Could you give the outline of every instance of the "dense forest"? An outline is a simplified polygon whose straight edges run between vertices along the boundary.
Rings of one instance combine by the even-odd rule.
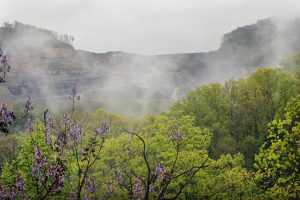
[[[280,68],[261,68],[243,78],[227,81],[223,83],[213,83],[202,85],[192,90],[185,96],[178,100],[160,115],[147,115],[141,118],[131,118],[106,112],[102,110],[86,111],[77,106],[81,98],[79,89],[75,86],[67,93],[70,106],[58,112],[43,109],[27,96],[25,103],[9,107],[3,104],[0,109],[1,130],[0,153],[1,176],[0,183],[0,199],[300,199],[300,179],[299,175],[300,163],[299,150],[300,124],[300,54],[296,54],[282,60]],[[6,75],[10,70],[9,62],[1,50],[1,85],[5,84]]]

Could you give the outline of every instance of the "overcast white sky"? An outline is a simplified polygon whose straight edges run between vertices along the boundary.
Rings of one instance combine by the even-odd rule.
[[[280,17],[294,17],[300,13],[300,0],[0,0],[0,23],[7,21],[12,22],[16,20],[28,24],[71,35],[75,37],[75,48],[96,52],[117,51],[122,51],[146,54],[176,53],[185,52],[198,52],[214,50],[218,48],[221,38],[223,34],[230,31],[238,26],[254,23],[258,19],[266,18],[271,16]]]

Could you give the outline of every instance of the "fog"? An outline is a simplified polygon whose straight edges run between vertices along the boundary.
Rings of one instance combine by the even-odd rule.
[[[76,42],[72,48],[69,38],[46,30],[18,23],[9,25],[1,29],[0,42],[12,65],[12,71],[8,74],[5,86],[0,89],[1,102],[22,102],[29,94],[34,102],[54,111],[60,111],[71,105],[69,99],[71,88],[76,85],[81,96],[79,107],[92,110],[100,108],[113,112],[133,116],[139,116],[149,113],[158,114],[169,107],[172,103],[181,98],[190,90],[203,84],[214,82],[222,83],[227,80],[240,78],[247,75],[259,67],[266,66],[278,67],[281,60],[287,56],[300,51],[300,22],[299,18],[272,17],[274,18],[256,21],[244,26],[233,29],[222,37],[221,41],[215,38],[219,43],[213,51],[198,53],[166,54],[146,55],[117,51],[102,53],[95,53],[88,51],[77,50]],[[95,43],[102,39],[98,38]]]
[[[228,0],[224,1],[220,0],[141,0],[46,0],[28,0],[24,1],[16,0],[1,0],[0,7],[0,22],[17,20],[27,24],[30,24],[56,31],[60,33],[66,33],[74,36],[76,40],[74,44],[76,48],[93,52],[121,51],[142,54],[152,54],[202,52],[216,50],[219,46],[223,34],[232,30],[237,27],[252,23],[259,19],[271,17],[291,18],[299,14],[300,1],[296,0]]]

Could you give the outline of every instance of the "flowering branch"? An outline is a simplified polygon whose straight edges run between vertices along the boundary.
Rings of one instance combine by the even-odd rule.
[[[9,63],[8,62],[7,58],[3,53],[2,49],[0,47],[0,83],[5,83],[5,79],[6,73],[10,71],[11,67]]]
[[[71,92],[71,96],[70,94],[69,99],[71,99],[72,103],[72,112],[76,111],[75,110],[75,100],[78,100],[79,102],[80,98],[80,97],[77,90],[76,86],[73,86]]]
[[[179,183],[179,187],[178,190],[171,199],[177,199],[182,192],[184,188],[185,188],[190,184],[194,177],[199,171],[201,169],[207,167],[206,163],[208,159],[208,156],[201,165],[197,166],[193,166],[189,169],[174,176],[175,171],[175,167],[178,161],[180,147],[183,141],[183,138],[177,127],[172,129],[170,138],[175,145],[176,153],[175,159],[171,166],[170,172],[167,172],[166,167],[157,163],[156,164],[154,172],[152,172],[149,161],[148,161],[146,144],[145,140],[138,134],[134,132],[124,129],[124,131],[135,136],[142,142],[143,146],[143,150],[142,155],[147,168],[147,175],[145,180],[138,176],[132,169],[131,172],[135,177],[135,181],[133,190],[133,194],[135,199],[141,199],[141,183],[143,183],[145,192],[144,193],[144,200],[148,200],[150,196],[150,193],[158,192],[155,199],[168,199],[166,196],[168,192],[168,188],[171,182],[180,177],[184,176],[186,177],[184,183]],[[154,184],[158,181],[160,181],[158,188],[155,188]],[[117,176],[117,180],[122,178]],[[127,172],[126,174],[129,178],[130,177]]]

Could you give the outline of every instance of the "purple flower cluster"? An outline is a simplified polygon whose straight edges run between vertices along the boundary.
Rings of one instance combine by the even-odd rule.
[[[52,144],[52,140],[50,130],[48,126],[46,127],[45,128],[45,142],[47,145],[51,145]]]
[[[25,184],[22,178],[21,178],[20,174],[17,174],[16,179],[16,186],[19,191],[24,191],[25,187]]]
[[[70,130],[69,135],[71,139],[77,143],[80,143],[81,139],[81,135],[83,132],[83,126],[79,125],[75,125],[71,127]]]
[[[27,133],[32,134],[34,130],[33,122],[31,118],[32,117],[29,117],[26,124],[26,129]]]
[[[63,175],[65,170],[65,166],[61,164],[53,164],[55,165],[50,165],[48,169],[46,171],[46,177],[51,180],[52,180],[53,184],[53,188],[55,192],[57,192],[61,190],[64,185],[64,180]]]
[[[5,195],[5,191],[2,185],[0,183],[0,200],[4,200],[5,198],[4,199]]]
[[[151,184],[149,187],[149,191],[152,193],[154,193],[156,189],[156,187],[155,186]]]
[[[15,118],[14,120],[14,116],[12,116],[12,112],[8,110],[8,109],[5,104],[2,104],[0,108],[0,117],[1,121],[5,122],[6,123],[10,123],[10,124],[14,122]]]
[[[30,96],[29,95],[26,101],[25,100],[24,109],[24,113],[28,113],[29,111],[33,110],[32,101]]]
[[[73,186],[72,188],[69,195],[69,200],[75,200],[76,198],[76,192]]]
[[[36,146],[34,146],[34,161],[36,161],[36,165],[37,163],[38,167],[40,167],[44,166],[44,165],[46,161],[46,157],[42,155],[38,147]]]
[[[174,125],[173,129],[171,131],[171,135],[170,137],[173,142],[179,142],[183,139],[182,135],[178,129],[179,129],[177,125]]]
[[[94,178],[93,177],[89,178],[89,179],[87,183],[87,187],[86,187],[88,192],[92,193],[95,192],[97,185]]]
[[[142,191],[142,187],[141,180],[137,178],[136,177],[134,184],[134,191],[133,189],[134,197],[135,199],[139,200],[141,199]]]
[[[102,119],[100,128],[96,129],[96,134],[99,136],[103,136],[107,135],[110,131],[110,128],[107,121],[103,120]]]
[[[73,100],[78,99],[76,100],[80,100],[80,96],[78,94],[76,86],[73,86],[71,92],[71,94],[69,98]]]
[[[18,194],[15,188],[16,187],[10,187],[5,189],[1,184],[0,187],[0,200],[8,199],[17,200],[17,196]]]
[[[3,104],[0,107],[0,132],[2,132],[6,134],[10,133],[9,132],[9,128],[11,124],[12,125],[16,118],[13,112],[9,111],[9,109],[5,106],[7,105]]]
[[[17,200],[17,193],[14,187],[9,187],[11,188],[7,188],[9,189],[5,192],[7,192],[7,197],[9,197],[9,199],[16,200]]]
[[[0,183],[0,200],[9,199],[17,200],[18,199],[29,199],[25,196],[24,192],[25,188],[25,184],[23,180],[20,175],[20,174],[17,173],[15,182],[15,186],[12,186],[4,188]],[[20,195],[21,198],[18,198],[18,195],[19,193]]]
[[[58,148],[57,151],[58,152],[64,147],[67,142],[67,138],[65,133],[61,132],[60,132],[57,137],[56,144],[58,145],[57,148]]]
[[[158,163],[156,163],[156,165],[154,173],[156,176],[160,176],[165,174],[166,172],[166,167],[162,165],[161,165]]]
[[[84,198],[82,199],[85,200],[90,200],[90,196],[89,198],[88,194],[85,194]]]
[[[63,113],[62,122],[65,126],[69,123],[69,118],[67,113],[65,113],[64,115]]]
[[[8,63],[7,57],[4,55],[2,50],[0,47],[0,74],[1,72],[0,83],[6,82],[5,81],[5,74],[10,71],[11,67]]]
[[[53,123],[53,119],[51,115],[47,120],[47,125],[48,127],[52,127],[54,122]]]
[[[43,176],[42,178],[41,175],[42,177],[41,168],[45,165],[46,161],[46,157],[42,155],[38,147],[36,146],[34,146],[34,156],[32,170],[32,175],[37,178],[41,181],[42,181]],[[39,183],[41,184],[41,182]]]

